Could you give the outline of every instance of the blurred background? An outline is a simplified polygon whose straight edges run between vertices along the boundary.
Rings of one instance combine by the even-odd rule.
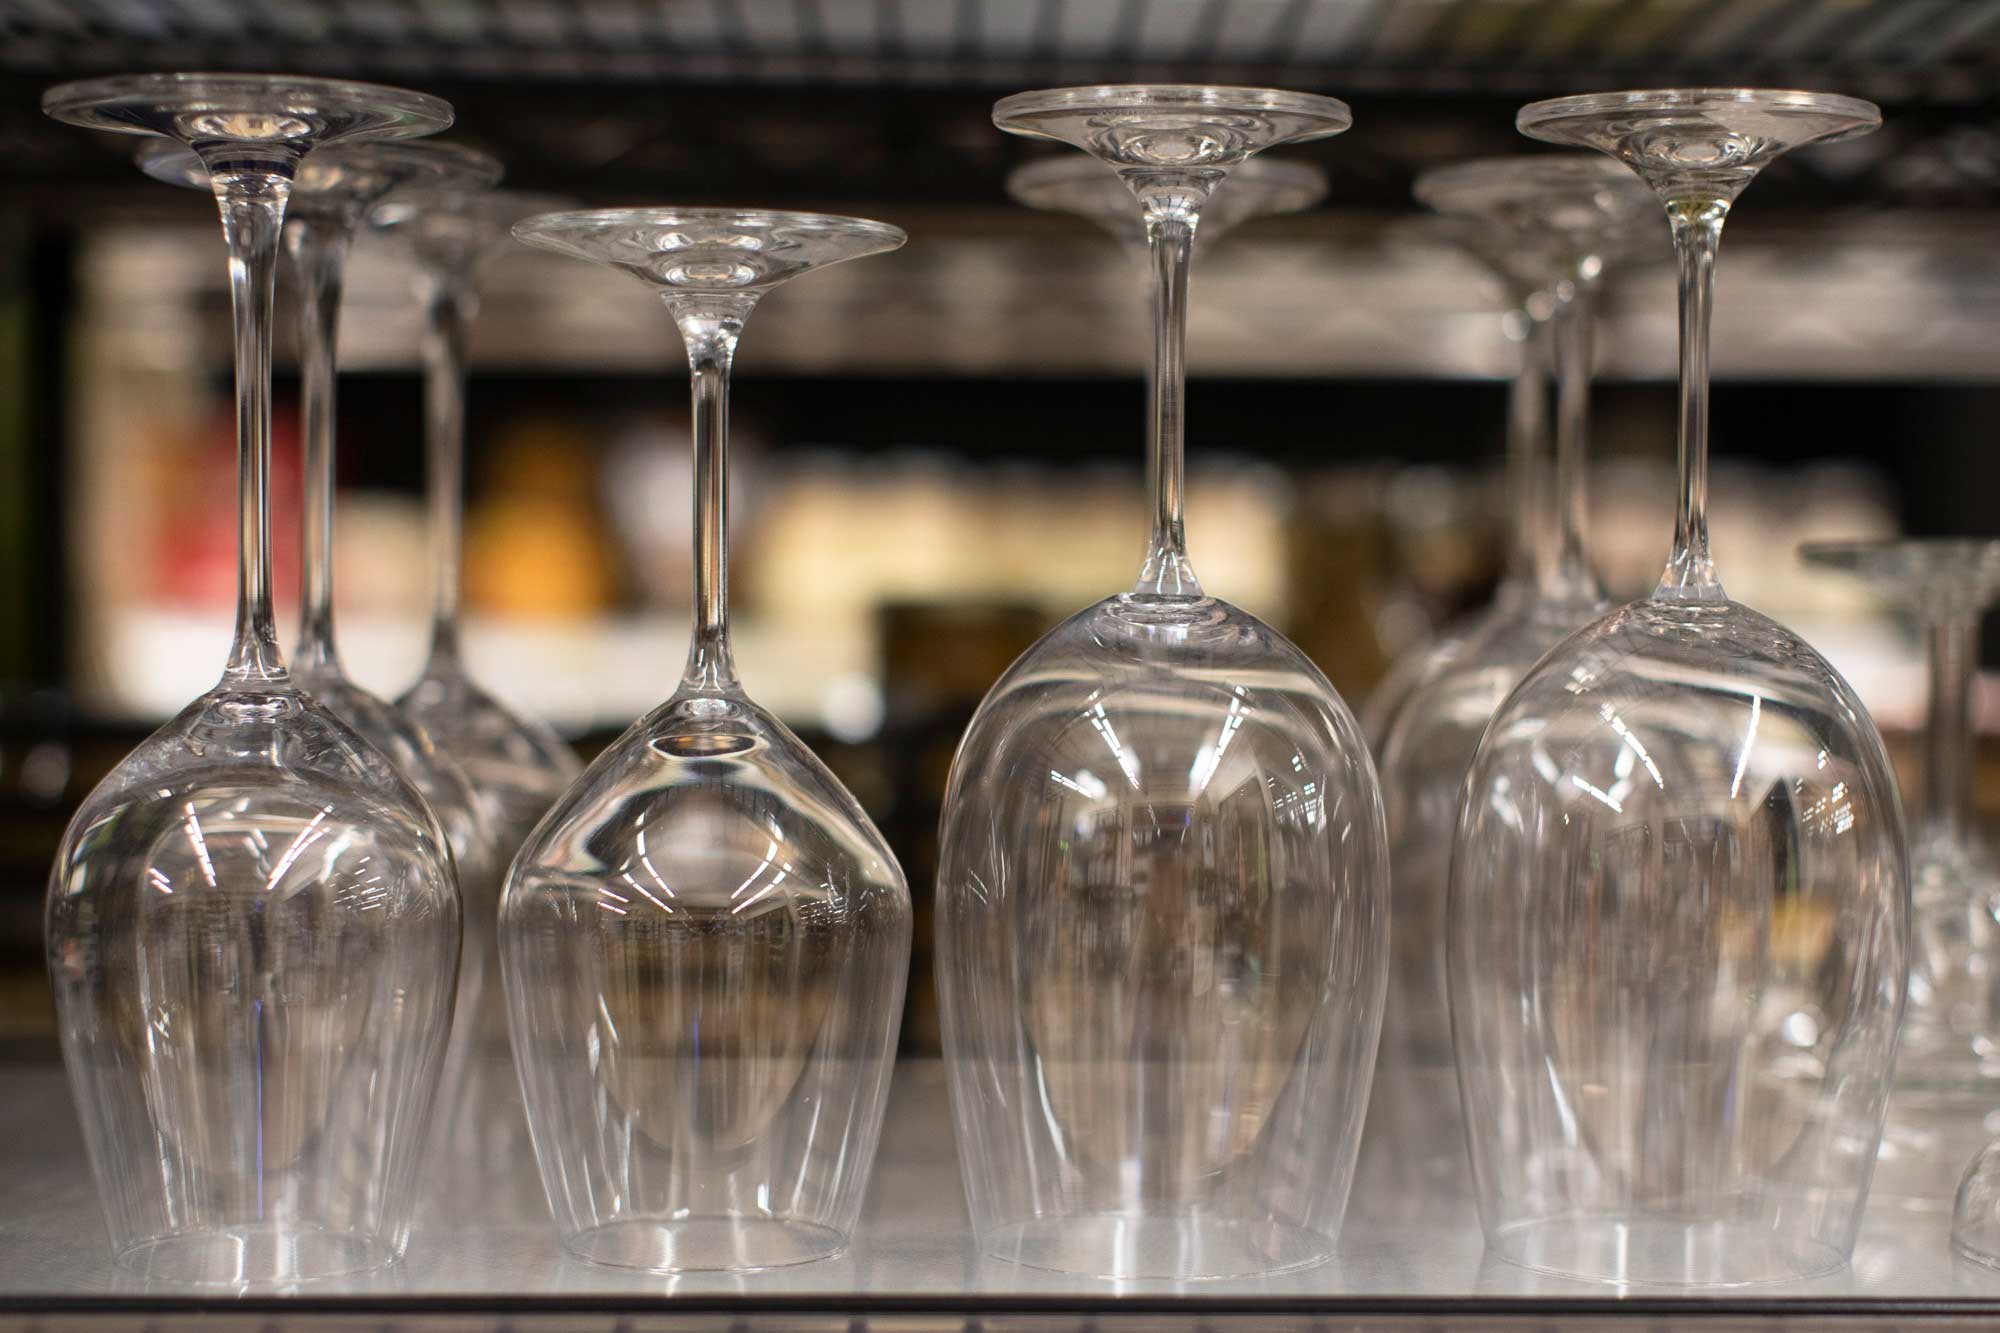
[[[1988,0],[0,0],[0,1048],[54,1049],[40,938],[47,863],[71,809],[142,735],[213,683],[227,644],[234,585],[234,477],[226,274],[212,205],[133,170],[135,140],[63,128],[38,113],[47,84],[94,74],[213,68],[346,75],[433,91],[457,106],[456,138],[502,156],[511,184],[599,204],[692,203],[819,209],[879,217],[908,229],[906,251],[810,277],[765,301],[736,359],[733,567],[737,658],[748,689],[818,749],[878,821],[906,867],[920,910],[907,1049],[935,1046],[927,913],[939,802],[954,743],[985,688],[1044,628],[1133,579],[1140,557],[1145,280],[1120,248],[1085,221],[1013,206],[1002,181],[1044,150],[992,129],[990,102],[1020,88],[1098,81],[1231,81],[1330,92],[1351,102],[1355,129],[1287,155],[1323,166],[1332,190],[1314,211],[1248,224],[1202,255],[1193,278],[1189,388],[1190,550],[1205,585],[1291,634],[1356,706],[1396,657],[1489,591],[1497,572],[1506,378],[1515,362],[1497,283],[1413,229],[1412,176],[1463,157],[1537,150],[1511,127],[1523,101],[1605,88],[1722,83],[1825,88],[1881,101],[1887,124],[1876,136],[1783,158],[1744,196],[1722,249],[1715,334],[1714,545],[1731,594],[1799,629],[1849,675],[1903,755],[1925,704],[1918,640],[1859,585],[1800,568],[1800,541],[1897,534],[2000,535],[2000,248],[2000,3]],[[618,276],[521,250],[489,269],[471,379],[466,571],[473,673],[502,697],[557,724],[587,756],[671,690],[685,655],[691,500],[684,359],[666,314]],[[427,603],[415,311],[408,273],[367,239],[357,248],[342,329],[340,611],[346,662],[362,684],[394,696],[419,666]],[[1591,507],[1595,556],[1616,596],[1654,582],[1671,532],[1675,321],[1665,227],[1655,258],[1614,272],[1600,336]],[[282,622],[295,615],[299,455],[287,293],[280,292],[274,521]],[[2000,686],[1981,717],[2000,728]]]

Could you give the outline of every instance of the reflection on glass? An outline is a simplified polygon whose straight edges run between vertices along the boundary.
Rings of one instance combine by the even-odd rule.
[[[1329,98],[1253,89],[1134,86],[1022,93],[995,106],[1000,128],[1084,148],[1122,178],[1145,225],[1154,277],[1155,347],[1149,476],[1153,527],[1137,586],[1072,616],[1015,663],[988,694],[960,746],[946,795],[937,901],[940,1004],[960,1158],[978,1240],[985,1254],[1027,1265],[1113,1278],[1206,1278],[1294,1269],[1328,1258],[1343,1215],[1379,1029],[1388,890],[1379,794],[1355,721],[1323,676],[1295,647],[1250,616],[1201,590],[1183,539],[1183,358],[1189,256],[1204,207],[1232,169],[1261,148],[1331,135],[1348,127],[1347,108]]]
[[[198,153],[211,178],[228,246],[236,337],[240,515],[239,612],[223,680],[125,758],[83,803],[65,836],[51,876],[47,939],[65,1055],[118,1262],[152,1279],[222,1285],[285,1283],[371,1268],[399,1256],[408,1239],[413,1179],[450,1026],[461,912],[444,834],[423,800],[384,755],[301,689],[279,655],[271,602],[268,516],[270,312],[281,225],[300,159],[317,144],[429,134],[450,124],[450,108],[431,97],[367,85],[292,78],[156,75],[63,85],[45,96],[44,110],[74,125],[175,137]]]
[[[1450,1007],[1472,1167],[1489,1250],[1515,1264],[1614,1282],[1729,1285],[1800,1277],[1842,1266],[1852,1250],[1880,1136],[1905,985],[1909,884],[1898,795],[1879,735],[1846,682],[1796,635],[1725,596],[1709,554],[1706,514],[1708,322],[1713,266],[1723,218],[1756,171],[1790,147],[1862,133],[1880,123],[1873,105],[1834,96],[1740,89],[1593,95],[1530,105],[1518,120],[1528,135],[1608,151],[1641,174],[1665,203],[1682,266],[1681,486],[1672,554],[1657,590],[1574,635],[1532,669],[1493,717],[1466,781],[1446,917]]]
[[[584,1260],[656,1270],[758,1269],[819,1259],[843,1250],[857,1219],[880,1131],[909,961],[911,905],[901,869],[859,805],[799,739],[746,695],[734,671],[727,617],[727,428],[729,368],[746,319],[765,292],[817,267],[900,248],[904,233],[880,223],[824,215],[691,209],[633,209],[538,215],[514,228],[522,242],[629,273],[659,290],[686,341],[693,381],[695,614],[688,664],[677,690],[596,759],[538,827],[512,866],[502,910],[502,961],[515,1055],[542,1177],[565,1247]]]

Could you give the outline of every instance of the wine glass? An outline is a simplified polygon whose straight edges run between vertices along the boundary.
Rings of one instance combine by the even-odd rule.
[[[1898,1051],[1895,1085],[1873,1195],[1918,1211],[1942,1209],[1953,1195],[1966,1154],[1965,1135],[1983,1143],[1985,1115],[1993,1109],[2000,1066],[2000,870],[1972,826],[1973,766],[1972,692],[1980,620],[2000,591],[2000,542],[1972,539],[1903,539],[1812,544],[1800,551],[1807,563],[1857,574],[1922,623],[1929,641],[1929,702],[1922,751],[1924,805],[1912,841],[1912,919],[1909,991]]]
[[[1433,1195],[1464,1169],[1456,1152],[1435,1149],[1464,1139],[1454,1090],[1449,1086],[1450,1040],[1442,949],[1451,842],[1465,773],[1492,714],[1520,678],[1555,645],[1602,614],[1606,601],[1586,555],[1584,528],[1588,406],[1596,299],[1608,265],[1645,222],[1657,222],[1658,205],[1645,185],[1619,164],[1594,153],[1478,159],[1424,172],[1414,186],[1418,201],[1471,227],[1465,239],[1522,294],[1521,308],[1543,313],[1554,346],[1555,449],[1537,448],[1524,462],[1520,545],[1497,605],[1457,642],[1456,652],[1408,695],[1380,756],[1394,886],[1391,934],[1394,955],[1381,1061],[1364,1160],[1403,1182],[1403,1193]],[[1523,430],[1532,448],[1547,435]]]
[[[491,938],[502,867],[472,782],[417,720],[355,683],[346,673],[335,641],[333,616],[336,345],[345,263],[354,235],[370,208],[392,193],[413,188],[488,188],[500,178],[500,164],[486,154],[447,143],[386,141],[336,145],[315,151],[302,162],[295,177],[282,237],[298,297],[304,484],[300,629],[291,664],[293,677],[313,698],[379,749],[422,794],[441,824],[453,852],[466,936],[481,946]],[[446,1130],[457,1119],[465,1071],[487,984],[486,947],[475,947],[461,955],[454,1012],[455,1024],[437,1100]],[[199,156],[173,140],[153,140],[142,147],[138,160],[145,173],[167,183],[207,190],[211,179]]]
[[[1852,1252],[1880,1136],[1905,988],[1910,881],[1898,794],[1880,736],[1848,684],[1795,634],[1724,595],[1709,552],[1706,509],[1709,314],[1715,253],[1724,216],[1756,171],[1792,147],[1864,133],[1880,124],[1874,105],[1828,94],[1739,89],[1698,89],[1577,96],[1526,106],[1517,123],[1529,136],[1602,150],[1623,160],[1664,200],[1681,266],[1680,488],[1672,552],[1658,589],[1574,634],[1535,666],[1495,713],[1467,776],[1456,835],[1446,925],[1450,1011],[1473,1176],[1489,1251],[1517,1265],[1621,1284],[1733,1285],[1801,1277],[1841,1267]]]
[[[511,246],[509,227],[523,217],[565,206],[568,201],[522,192],[459,188],[406,191],[374,208],[369,218],[375,228],[399,241],[416,264],[426,332],[423,341],[426,417],[426,460],[434,586],[433,616],[428,657],[417,681],[397,700],[397,706],[432,735],[439,747],[465,770],[479,798],[502,864],[515,853],[547,808],[582,769],[572,749],[544,723],[509,708],[472,680],[463,658],[459,625],[461,577],[466,358],[478,301],[478,273],[487,261]],[[468,936],[487,933],[491,924],[468,919]]]
[[[727,613],[727,429],[729,368],[745,322],[763,294],[815,268],[900,248],[905,234],[883,223],[806,213],[656,208],[557,213],[522,220],[513,231],[523,243],[629,273],[658,290],[686,341],[693,391],[695,616],[687,667],[673,695],[605,750],[553,807],[514,860],[503,900],[500,939],[515,1058],[542,1180],[566,1249],[587,1261],[659,1271],[760,1269],[824,1258],[844,1249],[858,1217],[880,1131],[908,968],[912,910],[907,885],[891,851],[853,797],[793,733],[745,695],[732,662]]]
[[[1450,665],[1466,642],[1509,620],[1535,593],[1537,551],[1548,530],[1543,511],[1548,489],[1545,476],[1551,457],[1549,386],[1551,378],[1553,301],[1540,276],[1522,277],[1520,257],[1492,226],[1461,215],[1420,218],[1408,231],[1425,245],[1445,244],[1468,253],[1501,280],[1507,303],[1501,326],[1519,354],[1508,386],[1502,507],[1502,557],[1500,575],[1488,603],[1435,627],[1398,656],[1362,702],[1358,716],[1372,754],[1380,761],[1386,754],[1387,742],[1415,692]]]
[[[383,754],[303,690],[282,662],[272,617],[268,515],[270,312],[281,225],[300,159],[315,146],[433,133],[451,123],[447,104],[420,94],[356,83],[303,78],[200,74],[136,76],[66,84],[45,94],[44,111],[68,124],[175,138],[199,154],[210,175],[229,252],[235,331],[239,456],[239,604],[233,645],[221,681],[117,765],[82,805],[66,833],[51,876],[47,936],[62,1042],[117,1261],[153,1279],[227,1285],[286,1283],[367,1269],[398,1257],[407,1243],[414,1177],[450,1026],[461,914],[446,838],[424,800]]]
[[[1109,233],[1135,259],[1150,270],[1151,261],[1145,221],[1124,181],[1093,159],[1066,155],[1028,163],[1012,171],[1005,189],[1018,202],[1039,210],[1068,212],[1088,219]],[[1204,251],[1240,223],[1264,216],[1302,211],[1322,201],[1328,188],[1324,172],[1311,164],[1252,158],[1239,163],[1231,174],[1231,188],[1203,207],[1194,243],[1197,252]],[[1150,405],[1156,397],[1153,360],[1147,359],[1147,431],[1155,425]],[[1147,458],[1155,458],[1157,451],[1149,443]]]
[[[1000,678],[977,711],[952,766],[945,807],[936,911],[941,1020],[960,1159],[979,1246],[989,1257],[1106,1278],[1209,1278],[1297,1269],[1330,1256],[1346,1202],[1374,1058],[1385,975],[1388,883],[1381,806],[1371,762],[1349,709],[1303,653],[1253,617],[1202,591],[1182,534],[1185,309],[1191,243],[1207,200],[1252,152],[1344,131],[1349,111],[1333,98],[1259,89],[1145,85],[1019,93],[993,108],[1000,129],[1083,147],[1124,181],[1145,224],[1154,278],[1153,525],[1137,586],[1085,609],[1044,637]]]

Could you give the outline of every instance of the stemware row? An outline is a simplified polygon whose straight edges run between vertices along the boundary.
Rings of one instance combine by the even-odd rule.
[[[1330,97],[1260,89],[1138,85],[1025,92],[995,105],[1000,129],[1082,148],[1101,164],[1037,163],[1011,180],[1017,198],[1094,217],[1147,261],[1155,319],[1146,432],[1150,532],[1135,584],[1060,624],[1001,676],[973,719],[949,776],[936,893],[939,995],[956,1137],[975,1232],[989,1256],[1096,1277],[1190,1279],[1282,1272],[1332,1255],[1364,1136],[1391,1173],[1462,1137],[1490,1249],[1517,1264],[1626,1283],[1735,1284],[1819,1273],[1850,1254],[1881,1136],[1905,991],[1911,887],[1897,794],[1878,734],[1844,680],[1800,639],[1723,595],[1706,542],[1707,324],[1721,223],[1755,172],[1790,148],[1872,130],[1874,107],[1835,95],[1724,89],[1587,96],[1526,107],[1524,133],[1607,153],[1475,163],[1426,176],[1418,190],[1511,291],[1524,341],[1509,434],[1518,476],[1515,552],[1493,611],[1417,657],[1379,709],[1383,782],[1355,715],[1296,646],[1200,585],[1184,531],[1185,322],[1195,242],[1246,216],[1309,206],[1325,187],[1312,170],[1252,156],[1347,130],[1349,109]],[[812,269],[901,247],[896,227],[821,214],[678,207],[579,211],[493,190],[499,165],[472,151],[393,143],[446,128],[450,109],[422,95],[338,81],[196,74],[66,84],[45,101],[61,120],[169,139],[141,156],[150,174],[215,193],[229,246],[238,353],[242,607],[224,680],[115,769],[76,815],[51,879],[50,946],[66,1052],[119,1261],[179,1281],[287,1281],[365,1268],[402,1252],[431,1114],[478,1116],[458,1087],[484,1035],[489,951],[496,949],[533,1152],[565,1247],[593,1261],[657,1270],[765,1268],[838,1252],[854,1229],[880,1131],[909,957],[911,895],[889,847],[833,773],[742,689],[730,653],[727,582],[729,372],[759,298]],[[456,633],[465,359],[478,267],[508,238],[630,274],[658,292],[686,342],[693,404],[695,625],[678,685],[587,767],[471,682]],[[394,708],[343,675],[330,616],[334,339],[342,254],[363,220],[404,241],[421,271],[436,603],[429,665]],[[1660,201],[1682,266],[1681,481],[1673,554],[1655,594],[1607,614],[1581,529],[1593,299],[1606,268],[1638,249]],[[278,656],[268,579],[269,311],[281,235],[300,281],[308,478],[305,611],[294,663]],[[1452,1049],[1464,1111],[1403,1081]],[[1941,1012],[1924,1039],[1964,1055]],[[1368,1117],[1386,998],[1390,1043]]]

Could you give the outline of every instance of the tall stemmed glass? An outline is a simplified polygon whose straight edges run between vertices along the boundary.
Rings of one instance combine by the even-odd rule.
[[[335,639],[333,609],[337,335],[346,258],[354,236],[370,208],[395,191],[413,188],[487,188],[499,179],[501,164],[487,155],[452,144],[393,142],[340,143],[314,152],[302,162],[295,177],[282,237],[298,299],[304,485],[300,627],[291,664],[293,679],[318,702],[380,750],[428,801],[452,848],[467,936],[478,946],[461,955],[453,1032],[438,1100],[447,1130],[458,1109],[465,1068],[488,980],[487,958],[502,866],[470,779],[415,719],[354,682],[346,673]],[[181,144],[156,139],[138,154],[142,171],[167,183],[208,190],[211,182],[201,159]]]
[[[1145,218],[1133,205],[1132,190],[1095,160],[1062,156],[1028,163],[1011,172],[1005,185],[1010,197],[1031,208],[1076,214],[1099,225],[1151,273],[1152,261]],[[1324,172],[1311,164],[1252,158],[1240,163],[1231,175],[1231,188],[1204,207],[1194,244],[1197,253],[1210,248],[1238,224],[1260,217],[1302,211],[1322,201],[1328,188]],[[1149,434],[1156,424],[1151,406],[1158,394],[1152,380],[1157,366],[1150,356],[1146,365]],[[1155,459],[1158,450],[1149,444],[1147,458]]]
[[[516,1061],[543,1183],[566,1249],[593,1262],[656,1270],[758,1269],[824,1258],[843,1249],[857,1220],[880,1131],[908,967],[912,904],[896,859],[854,799],[793,733],[744,694],[731,658],[727,598],[727,427],[729,370],[744,324],[758,300],[781,283],[827,265],[900,248],[905,234],[883,223],[806,213],[660,208],[561,213],[529,218],[514,228],[521,242],[629,273],[658,290],[686,340],[693,389],[695,613],[689,657],[677,690],[598,757],[538,826],[511,868],[501,914],[502,961]]]
[[[1801,553],[1807,563],[1857,574],[1922,625],[1929,642],[1929,703],[1922,745],[1923,804],[1912,839],[1912,921],[1909,992],[1898,1052],[1896,1083],[1873,1194],[1914,1210],[1940,1210],[1951,1200],[1968,1154],[1985,1143],[1984,1121],[2000,1094],[2000,867],[1972,826],[1974,739],[1972,705],[1979,623],[2000,591],[2000,542],[1971,539],[1903,539],[1807,545]]]
[[[1489,1249],[1509,1262],[1615,1282],[1726,1285],[1800,1277],[1841,1266],[1851,1253],[1880,1138],[1905,987],[1910,883],[1899,800],[1881,738],[1848,684],[1787,629],[1725,597],[1709,552],[1706,520],[1708,332],[1714,258],[1724,216],[1756,171],[1791,147],[1867,132],[1880,122],[1872,104],[1827,94],[1714,89],[1589,95],[1530,105],[1518,119],[1530,136],[1605,150],[1633,168],[1664,201],[1681,262],[1681,486],[1672,553],[1658,589],[1574,635],[1532,669],[1493,717],[1466,780],[1446,916],[1450,1007],[1473,1172]]]
[[[459,940],[459,902],[444,834],[420,795],[378,751],[301,689],[279,655],[271,605],[268,511],[270,312],[281,225],[300,159],[317,145],[432,133],[450,124],[449,107],[424,95],[341,81],[237,75],[154,75],[66,84],[45,95],[44,110],[66,123],[180,139],[207,165],[228,244],[235,329],[240,511],[239,606],[233,646],[221,682],[121,761],[83,804],[66,834],[51,877],[47,935],[64,1049],[118,1262],[163,1280],[231,1284],[291,1282],[368,1268],[394,1259],[406,1246],[416,1166],[449,1029]]]
[[[1534,256],[1515,253],[1508,237],[1471,218],[1453,216],[1422,219],[1413,229],[1426,243],[1451,245],[1470,254],[1500,279],[1507,297],[1502,326],[1520,356],[1508,385],[1504,462],[1501,572],[1489,602],[1437,627],[1400,654],[1362,702],[1358,715],[1372,754],[1383,759],[1389,739],[1415,692],[1451,664],[1466,641],[1507,620],[1535,593],[1537,553],[1548,528],[1543,518],[1548,488],[1543,474],[1552,458],[1549,393],[1553,356],[1551,329],[1552,300],[1540,275],[1520,271],[1537,267]]]
[[[1923,804],[1912,839],[1912,943],[1909,996],[1899,1045],[1898,1088],[1971,1091],[1991,1097],[2000,1071],[2000,869],[1972,827],[1974,739],[1972,724],[1972,683],[1978,666],[1978,625],[2000,590],[2000,542],[1971,539],[1904,539],[1891,541],[1809,544],[1800,552],[1807,563],[1857,574],[1919,622],[1928,637],[1929,702],[1922,744]]]
[[[1396,951],[1367,1157],[1422,1193],[1410,1176],[1459,1175],[1463,1164],[1455,1152],[1435,1150],[1462,1141],[1458,1107],[1449,1083],[1450,1039],[1442,949],[1451,842],[1463,779],[1486,726],[1506,695],[1551,648],[1601,614],[1606,603],[1587,556],[1584,525],[1588,411],[1596,298],[1608,265],[1647,222],[1657,225],[1658,206],[1648,188],[1619,164],[1594,154],[1479,159],[1427,172],[1416,181],[1415,196],[1429,207],[1478,227],[1478,250],[1530,295],[1523,305],[1546,307],[1555,351],[1555,450],[1541,450],[1525,467],[1526,562],[1497,612],[1481,617],[1452,657],[1411,693],[1384,746],[1381,769],[1395,891],[1390,941]]]
[[[1386,964],[1387,868],[1379,794],[1366,748],[1348,709],[1308,658],[1262,623],[1201,590],[1183,537],[1183,356],[1189,256],[1204,206],[1232,169],[1261,148],[1333,135],[1349,126],[1347,107],[1331,98],[1259,89],[1116,85],[1019,94],[995,105],[999,128],[1083,147],[1121,177],[1145,223],[1156,282],[1151,533],[1137,586],[1072,616],[1015,663],[987,695],[960,746],[948,787],[937,892],[940,1003],[958,1146],[978,1242],[987,1255],[1035,1266],[1111,1278],[1208,1278],[1301,1268],[1329,1256],[1343,1215],[1374,1061]]]
[[[460,630],[463,490],[467,350],[478,305],[478,275],[483,264],[512,245],[508,228],[523,217],[564,206],[565,201],[541,195],[478,189],[410,191],[374,209],[372,225],[400,241],[419,267],[418,294],[423,305],[427,475],[434,585],[433,617],[428,658],[418,680],[396,702],[470,776],[503,864],[581,768],[571,748],[542,721],[522,716],[475,683],[463,659]],[[468,921],[469,934],[480,924]]]

